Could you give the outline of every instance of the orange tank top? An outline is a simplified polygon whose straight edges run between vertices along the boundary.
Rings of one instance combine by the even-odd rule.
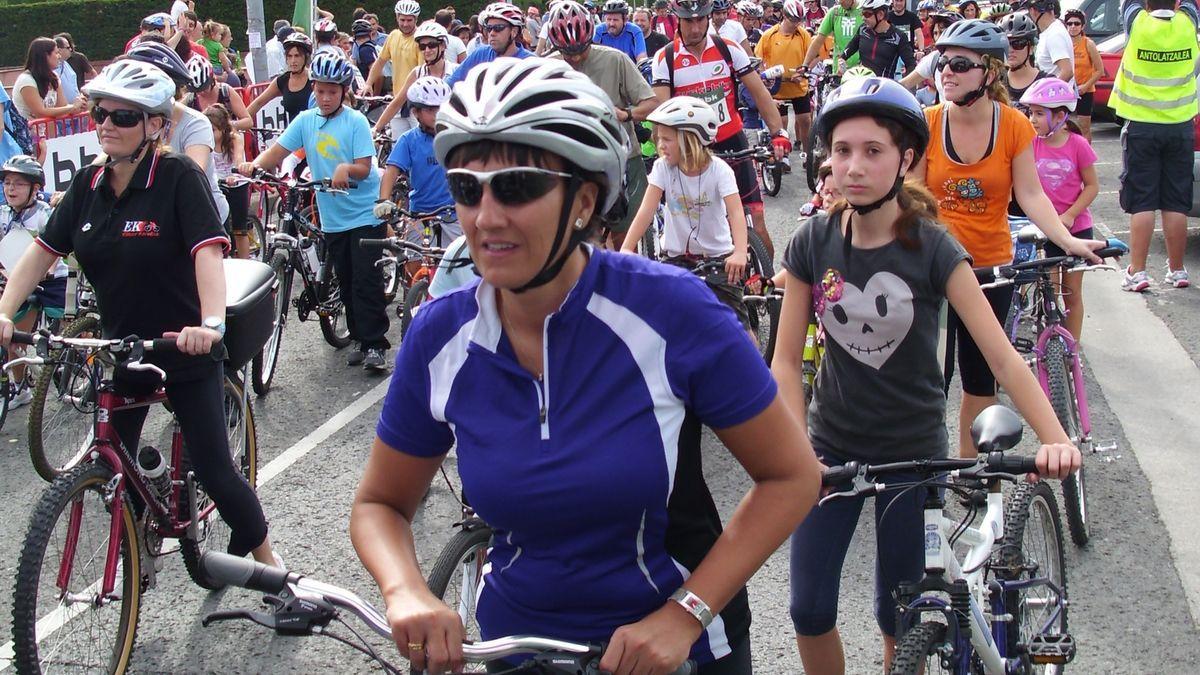
[[[1012,162],[1024,150],[1030,150],[1036,134],[1030,122],[1015,109],[1009,106],[994,103],[993,142],[991,152],[980,161],[967,165],[952,159],[946,151],[946,118],[944,105],[932,106],[924,110],[931,133],[927,154],[925,183],[938,202],[940,219],[971,256],[973,267],[984,267],[1008,263],[1012,258],[1011,236],[1007,220],[1007,211],[1012,195]]]
[[[1074,75],[1076,84],[1085,82],[1091,78],[1095,72],[1091,58],[1088,52],[1087,45],[1091,40],[1085,36],[1082,36],[1078,39],[1073,40],[1074,60]],[[1081,89],[1079,93],[1088,93],[1096,91],[1094,84],[1085,89]]]

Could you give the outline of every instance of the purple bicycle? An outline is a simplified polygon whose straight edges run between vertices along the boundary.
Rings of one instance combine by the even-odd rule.
[[[1073,442],[1085,456],[1113,449],[1115,444],[1097,444],[1092,437],[1092,426],[1078,343],[1064,325],[1066,313],[1059,304],[1060,284],[1054,280],[1054,272],[1061,269],[1064,273],[1098,270],[1116,270],[1111,264],[1094,265],[1081,258],[1070,256],[1041,257],[1040,252],[1047,238],[1035,227],[1027,226],[1019,231],[1015,237],[1018,245],[1032,245],[1038,251],[1031,259],[1003,266],[975,270],[985,288],[1014,285],[1013,302],[1004,326],[1014,347],[1028,359],[1061,424]],[[1085,545],[1091,536],[1085,484],[1085,470],[1082,465],[1077,472],[1062,481],[1065,508],[1071,538],[1079,546]],[[1119,257],[1129,251],[1122,242],[1110,240],[1107,247],[1096,252],[1102,258]],[[1021,325],[1027,321],[1032,327],[1033,338],[1021,335]]]

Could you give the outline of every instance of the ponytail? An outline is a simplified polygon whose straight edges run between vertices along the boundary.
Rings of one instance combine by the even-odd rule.
[[[922,221],[937,222],[938,208],[936,200],[922,181],[907,177],[897,196],[897,203],[902,211],[894,226],[897,239],[906,250],[916,250],[920,247],[919,232]]]

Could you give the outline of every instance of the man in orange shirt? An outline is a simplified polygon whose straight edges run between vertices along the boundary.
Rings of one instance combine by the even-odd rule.
[[[785,124],[789,104],[795,114],[795,135],[807,151],[812,120],[811,105],[811,95],[806,75],[800,70],[812,39],[801,23],[804,12],[801,0],[785,0],[781,21],[763,34],[756,47],[755,54],[762,59],[764,68],[768,69],[775,66],[784,66],[783,81],[775,98],[781,102],[780,115]]]

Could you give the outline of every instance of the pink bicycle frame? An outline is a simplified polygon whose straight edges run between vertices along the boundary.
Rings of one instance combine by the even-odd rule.
[[[1047,345],[1051,339],[1061,339],[1066,347],[1066,353],[1071,359],[1071,371],[1075,399],[1080,418],[1081,432],[1084,440],[1091,437],[1091,425],[1084,378],[1075,340],[1072,334],[1062,325],[1057,323],[1049,326],[1039,334],[1037,344],[1034,352],[1037,357],[1037,373],[1039,384],[1049,399],[1050,393],[1047,370],[1044,359]]]

